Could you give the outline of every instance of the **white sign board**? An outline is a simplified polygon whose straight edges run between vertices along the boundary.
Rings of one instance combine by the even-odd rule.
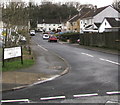
[[[4,59],[15,58],[13,57],[18,57],[22,56],[21,49],[21,47],[14,47],[12,48],[4,48]]]

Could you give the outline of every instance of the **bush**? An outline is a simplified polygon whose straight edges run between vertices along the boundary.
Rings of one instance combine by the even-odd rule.
[[[77,41],[78,38],[79,40],[80,33],[63,33],[65,34],[58,35],[59,39],[63,41],[71,40],[70,41],[70,43],[76,43]]]

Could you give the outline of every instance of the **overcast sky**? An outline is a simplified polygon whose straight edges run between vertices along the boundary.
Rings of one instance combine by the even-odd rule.
[[[112,1],[116,1],[114,0],[50,0],[48,1],[57,2],[70,2],[68,1],[73,2],[71,1],[80,2],[82,4],[90,4],[97,5],[97,7],[101,7],[105,6],[110,5],[114,2]],[[38,3],[42,1],[46,1],[44,0],[23,0],[26,1],[34,1]]]
[[[40,4],[41,1],[46,1],[59,2],[64,2],[62,3],[67,2],[80,2],[82,4],[90,4],[97,5],[97,7],[101,7],[105,6],[110,5],[114,2],[112,1],[116,1],[114,0],[0,0],[1,1],[18,1],[16,2],[20,1],[18,2],[23,1],[28,2],[32,1],[30,2],[35,2],[39,4]],[[117,1],[119,0],[115,0]]]
[[[56,1],[62,1],[60,2],[69,1],[73,1],[80,2],[82,4],[89,4],[98,5],[96,6],[100,7],[108,5],[111,5],[114,0],[53,0]]]

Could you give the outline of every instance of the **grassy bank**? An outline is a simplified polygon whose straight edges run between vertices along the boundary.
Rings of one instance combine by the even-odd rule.
[[[16,58],[8,60],[4,62],[4,67],[2,69],[3,72],[8,71],[12,71],[21,69],[30,67],[31,66],[35,63],[34,58],[33,60],[33,56],[34,55],[30,54],[29,50],[28,50],[25,48],[23,48],[23,64],[21,64],[21,62],[20,58]]]
[[[5,65],[2,69],[2,71],[11,71],[20,69],[29,67],[34,64],[34,60],[32,59],[25,59],[23,62],[23,64],[21,64],[21,61],[17,61],[5,62]]]

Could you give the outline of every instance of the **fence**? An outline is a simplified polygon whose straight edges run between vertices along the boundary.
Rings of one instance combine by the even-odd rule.
[[[120,44],[119,33],[117,32],[112,32],[110,33],[88,33],[80,34],[80,44],[83,45],[89,46],[102,47],[114,49],[116,49],[120,50]]]
[[[78,38],[79,40],[80,38],[80,45],[91,46],[97,47],[101,47],[113,49],[117,49],[120,50],[120,37],[119,32],[109,32],[107,33],[86,33],[82,34],[78,33],[68,33],[60,35],[60,40],[65,41],[67,41],[69,38],[71,44],[72,43],[76,43]]]

